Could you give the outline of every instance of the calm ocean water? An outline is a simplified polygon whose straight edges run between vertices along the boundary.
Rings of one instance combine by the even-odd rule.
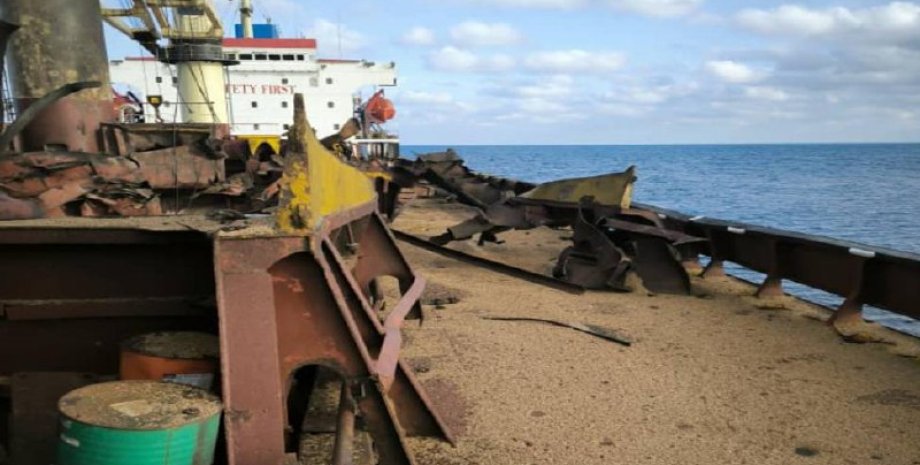
[[[637,165],[638,177],[634,197],[636,201],[707,217],[739,221],[855,241],[920,254],[920,144],[806,144],[798,145],[541,146],[453,146],[473,170],[535,182],[620,171],[631,165]],[[868,308],[866,317],[920,337],[920,322]],[[786,285],[789,291],[813,301],[834,307],[842,300],[838,297],[796,285]],[[445,150],[445,146],[402,146],[403,157],[412,158],[413,154]],[[755,273],[735,267],[731,271],[743,278],[758,281],[763,278]]]

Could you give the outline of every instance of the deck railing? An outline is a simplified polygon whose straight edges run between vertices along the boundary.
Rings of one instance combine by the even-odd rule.
[[[704,276],[724,274],[723,263],[729,261],[767,275],[757,292],[761,296],[782,294],[782,279],[789,280],[843,297],[844,301],[831,322],[857,321],[861,317],[862,305],[869,305],[920,320],[920,254],[901,252],[854,242],[747,224],[689,215],[645,204],[633,204],[637,208],[655,212],[664,222],[667,227],[708,239],[699,252],[710,257],[711,261],[704,272]]]

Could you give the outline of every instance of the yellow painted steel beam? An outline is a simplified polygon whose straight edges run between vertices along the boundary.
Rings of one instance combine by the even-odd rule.
[[[363,171],[346,163],[324,147],[315,136],[306,116],[303,95],[299,93],[294,97],[294,123],[289,132],[289,145],[286,155],[281,184],[279,208],[277,214],[277,225],[281,231],[294,234],[309,234],[317,229],[327,215],[338,213],[375,201],[376,194],[372,181]]]
[[[236,135],[237,138],[246,142],[249,148],[250,154],[255,155],[259,147],[264,144],[268,145],[277,154],[281,153],[281,136],[250,135]]]
[[[636,177],[636,168],[632,166],[623,172],[589,177],[565,179],[541,184],[532,190],[525,193],[519,197],[537,200],[577,203],[584,197],[588,196],[593,197],[594,201],[603,205],[618,206],[625,208],[630,208],[633,187]]]

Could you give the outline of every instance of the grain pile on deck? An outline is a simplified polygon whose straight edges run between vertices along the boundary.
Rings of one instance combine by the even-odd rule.
[[[412,439],[411,446],[421,464],[716,464],[871,463],[920,465],[916,433],[920,428],[920,351],[917,341],[880,328],[876,332],[892,344],[847,344],[821,321],[829,316],[825,309],[787,297],[764,302],[751,297],[754,288],[730,278],[693,279],[694,297],[595,292],[574,296],[478,268],[403,244],[402,248],[417,271],[442,286],[464,290],[463,300],[440,309],[427,305],[424,326],[408,325],[405,349],[408,360],[425,366],[418,376],[460,440],[457,449],[435,441]],[[542,229],[504,233],[505,244],[477,247],[472,240],[450,246],[543,273],[551,268],[568,232]],[[434,236],[471,213],[464,207],[421,198],[404,210],[393,227],[419,236]],[[532,323],[484,320],[486,316],[536,317],[580,322],[611,328],[635,341],[630,348],[567,329]]]

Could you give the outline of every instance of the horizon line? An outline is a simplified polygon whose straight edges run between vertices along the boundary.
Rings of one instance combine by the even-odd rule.
[[[514,143],[409,143],[401,142],[400,145],[405,146],[526,146],[531,146],[535,147],[546,146],[764,146],[787,145],[920,145],[920,141],[914,141],[910,142],[741,142],[721,143],[717,142],[711,143],[549,143],[545,144],[523,143],[518,144]]]

